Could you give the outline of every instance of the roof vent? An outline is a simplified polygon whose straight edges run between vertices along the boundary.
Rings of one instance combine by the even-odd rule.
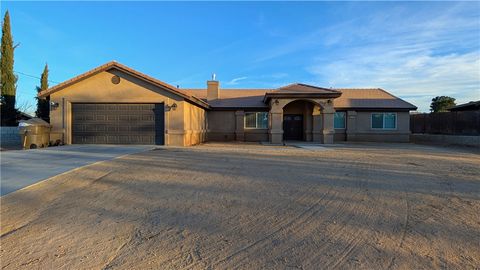
[[[119,84],[120,82],[120,77],[118,75],[114,75],[113,77],[112,75],[111,82],[114,84]]]
[[[216,81],[216,74],[214,73],[212,73],[212,81]]]

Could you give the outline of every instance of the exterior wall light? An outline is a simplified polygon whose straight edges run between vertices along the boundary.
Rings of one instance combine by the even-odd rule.
[[[165,107],[165,111],[168,111],[166,112],[173,110],[173,111],[176,110],[177,106],[177,105],[178,104],[174,103],[171,105],[166,105]]]
[[[59,107],[59,103],[57,102],[50,101],[50,110],[55,110]]]
[[[274,102],[275,105],[278,105],[279,103],[279,102],[277,98]]]

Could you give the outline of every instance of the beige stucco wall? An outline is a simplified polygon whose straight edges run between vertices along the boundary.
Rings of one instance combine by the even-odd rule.
[[[235,115],[235,111],[207,111],[208,125],[207,141],[231,141],[235,140],[236,119]]]
[[[210,141],[235,141],[233,140],[251,142],[268,141],[268,129],[244,129],[244,113],[249,111],[227,110],[223,110],[221,111],[208,111],[208,129],[207,140]],[[261,110],[253,110],[257,112]]]
[[[184,102],[184,114],[185,128],[184,145],[194,145],[202,143],[206,141],[206,136],[207,114],[205,110],[199,107],[189,103]]]
[[[335,129],[334,140],[336,142],[346,141],[347,138],[346,135],[345,129]]]
[[[355,113],[347,112],[347,141],[361,141],[384,142],[408,142],[410,134],[410,127],[409,120],[410,122],[409,112],[393,112],[397,114],[397,125],[396,129],[390,130],[371,129],[371,116],[374,111],[356,111]]]
[[[205,132],[205,110],[187,102],[181,97],[163,89],[124,73],[116,70],[106,72],[102,72],[74,84],[50,95],[51,101],[59,103],[59,107],[50,113],[50,117],[52,126],[53,138],[60,138],[67,144],[71,144],[71,103],[83,103],[87,102],[98,103],[163,103],[166,105],[178,104],[176,110],[165,111],[165,145],[171,145],[184,146],[198,143],[204,141],[204,135],[198,135]],[[121,80],[119,84],[114,84],[110,81],[113,75],[121,76]]]
[[[245,129],[244,134],[244,141],[249,142],[266,142],[269,140],[268,129]]]

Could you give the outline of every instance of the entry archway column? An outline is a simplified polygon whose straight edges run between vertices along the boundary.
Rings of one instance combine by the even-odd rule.
[[[333,107],[333,102],[329,105],[325,106],[324,110],[323,111],[323,143],[326,144],[332,144],[334,140],[334,132],[335,134],[334,127],[334,116],[335,110]]]
[[[319,105],[315,105],[312,112],[312,141],[317,142],[322,142],[323,134],[323,121],[321,112],[321,108]]]
[[[270,143],[275,144],[283,144],[283,107],[292,100],[278,99],[272,99],[270,103],[270,110],[269,114],[270,120],[269,139]]]

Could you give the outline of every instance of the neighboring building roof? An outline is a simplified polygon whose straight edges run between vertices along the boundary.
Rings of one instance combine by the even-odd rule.
[[[101,72],[107,71],[112,69],[116,69],[138,78],[154,85],[172,93],[182,97],[199,106],[208,108],[209,106],[207,103],[195,97],[193,97],[182,91],[173,86],[137,71],[119,63],[115,61],[112,61],[105,64],[84,73],[73,78],[56,85],[38,93],[38,97],[44,97],[52,94],[80,81],[90,77]]]
[[[470,102],[454,106],[449,108],[448,110],[451,111],[475,111],[480,110],[480,101],[470,101]]]
[[[23,112],[18,112],[18,116],[20,117],[20,120],[26,120],[34,118],[35,117],[27,113]]]
[[[377,88],[371,89],[330,89],[315,87],[315,90],[324,93],[341,93],[341,96],[334,100],[334,104],[335,108],[342,109],[354,108],[361,109],[401,109],[416,110],[417,107],[393,95],[382,89]],[[279,93],[283,87],[278,89],[220,89],[220,99],[208,102],[212,108],[254,108],[269,107],[263,101],[266,94]],[[187,93],[202,99],[206,99],[207,94],[206,89],[182,89]],[[306,92],[301,92],[306,90],[303,84],[295,84],[301,85],[295,93],[308,93]],[[292,89],[287,88],[287,91],[292,91]]]

